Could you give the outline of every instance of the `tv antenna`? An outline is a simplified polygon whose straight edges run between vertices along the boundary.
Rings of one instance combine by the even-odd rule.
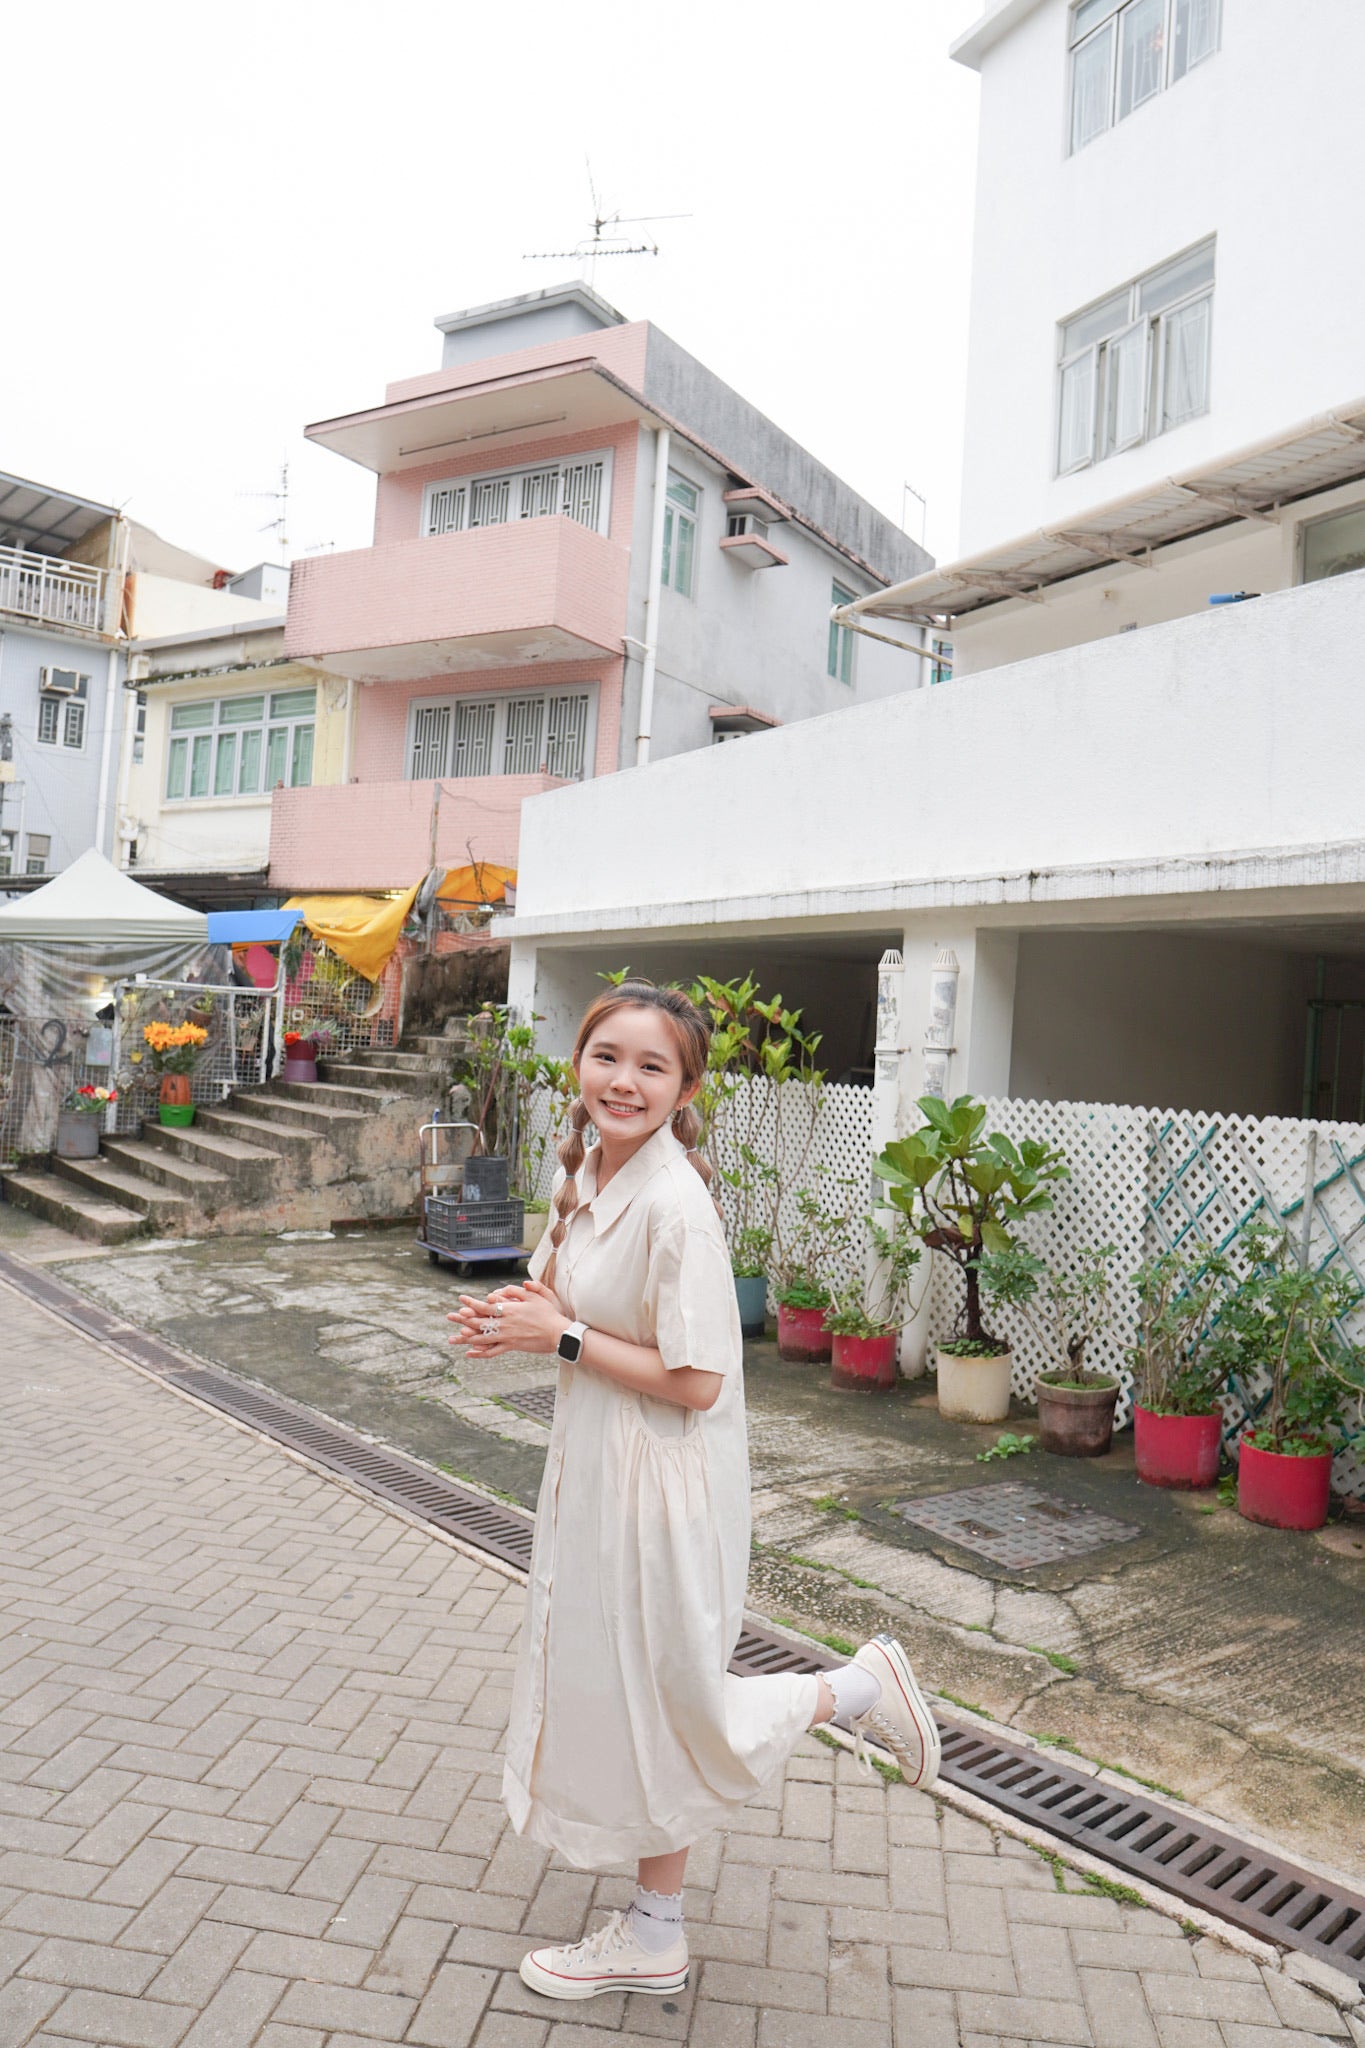
[[[586,263],[588,284],[595,284],[595,267],[599,258],[648,255],[657,257],[660,253],[658,243],[649,241],[632,242],[628,235],[616,231],[630,227],[690,218],[691,214],[673,214],[653,216],[628,216],[619,210],[604,211],[592,176],[590,160],[586,160],[587,175],[593,210],[590,226],[591,232],[570,249],[523,253],[523,260],[580,260]]]
[[[274,532],[277,536],[277,544],[282,555],[287,555],[290,545],[287,534],[289,493],[289,463],[285,460],[281,465],[279,486],[273,491],[237,493],[242,497],[263,498],[271,501],[279,507],[278,515],[258,528],[259,532]]]

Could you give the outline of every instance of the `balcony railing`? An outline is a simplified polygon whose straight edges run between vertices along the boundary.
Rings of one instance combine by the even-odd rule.
[[[0,547],[0,611],[17,614],[34,622],[92,632],[99,632],[103,626],[105,570],[11,547]]]

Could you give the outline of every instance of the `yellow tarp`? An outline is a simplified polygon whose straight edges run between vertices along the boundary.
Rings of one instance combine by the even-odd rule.
[[[300,910],[308,930],[368,980],[378,981],[393,954],[420,887],[420,882],[398,898],[381,898],[365,895],[300,895],[289,898],[284,908]]]
[[[488,861],[448,870],[438,892],[438,900],[447,904],[456,903],[466,907],[505,902],[506,888],[516,884],[517,870]]]

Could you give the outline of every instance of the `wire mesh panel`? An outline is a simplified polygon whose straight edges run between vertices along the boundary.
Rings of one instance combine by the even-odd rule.
[[[118,1100],[104,1128],[123,1134],[136,1133],[144,1119],[156,1116],[161,1077],[143,1032],[152,1023],[195,1023],[207,1033],[204,1043],[193,1052],[189,1075],[191,1101],[208,1107],[221,1102],[236,1088],[260,1087],[279,1065],[278,991],[155,980],[118,984],[115,991],[114,1063]]]
[[[296,938],[285,951],[284,1030],[313,1040],[319,1057],[339,1057],[350,1051],[396,1047],[401,1027],[402,962],[396,950],[378,980],[371,981],[310,933],[301,940]]]

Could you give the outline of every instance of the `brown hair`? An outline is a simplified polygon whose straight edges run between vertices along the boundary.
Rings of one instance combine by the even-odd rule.
[[[641,980],[629,980],[608,989],[591,1004],[580,1023],[573,1050],[573,1061],[578,1062],[594,1032],[615,1010],[630,1007],[662,1011],[671,1024],[681,1062],[685,1087],[695,1087],[706,1075],[711,1033],[704,1016],[683,992]],[[553,1289],[557,1255],[579,1199],[577,1177],[585,1157],[585,1135],[592,1120],[580,1094],[569,1111],[567,1135],[556,1146],[566,1176],[554,1200],[555,1219],[551,1235],[552,1254],[542,1275],[543,1285]],[[671,1117],[671,1128],[706,1185],[710,1183],[713,1171],[696,1148],[701,1134],[701,1120],[691,1101],[676,1108]]]

